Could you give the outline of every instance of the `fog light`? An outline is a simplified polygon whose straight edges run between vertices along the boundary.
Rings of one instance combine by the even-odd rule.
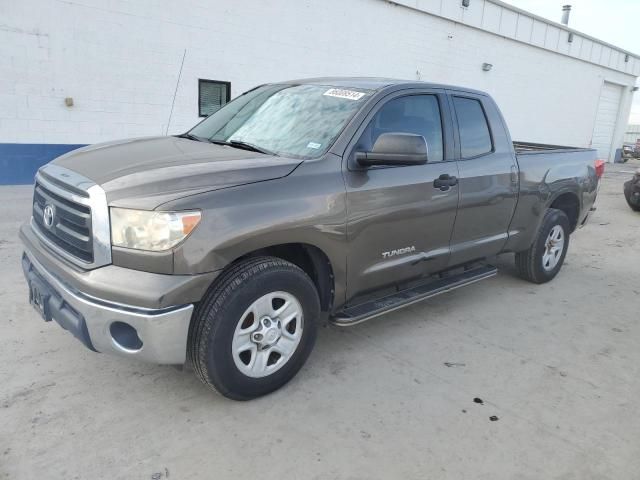
[[[131,352],[137,352],[142,348],[143,344],[142,340],[139,337],[135,328],[130,325],[123,322],[115,322],[110,325],[110,332],[113,340],[116,345],[126,351]]]

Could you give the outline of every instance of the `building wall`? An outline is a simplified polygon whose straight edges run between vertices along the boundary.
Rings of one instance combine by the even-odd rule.
[[[626,129],[624,139],[624,143],[636,143],[636,141],[640,139],[640,124],[629,124]]]
[[[588,146],[591,140],[600,89],[604,80],[631,87],[635,82],[633,62],[628,73],[591,62],[592,48],[607,48],[613,65],[620,65],[620,52],[592,42],[588,60],[574,58],[518,39],[517,23],[511,39],[498,29],[496,34],[439,16],[379,0],[276,0],[268,2],[253,0],[197,0],[179,1],[125,0],[80,0],[68,3],[57,0],[0,0],[0,143],[37,144],[88,144],[117,138],[182,132],[197,122],[197,78],[231,81],[233,97],[258,84],[295,78],[334,75],[384,76],[463,85],[491,92],[501,107],[515,139],[546,143]],[[562,29],[557,35],[547,29],[543,38],[560,48]],[[631,99],[630,87],[625,90],[620,113],[628,112]],[[0,162],[10,169],[12,160],[5,155]],[[74,107],[65,106],[64,97],[73,97]],[[494,65],[490,72],[481,71],[484,62]],[[627,122],[619,128],[620,143]],[[169,119],[174,92],[176,96],[172,115]],[[178,78],[184,54],[184,63],[179,83]],[[535,38],[532,22],[529,38]]]

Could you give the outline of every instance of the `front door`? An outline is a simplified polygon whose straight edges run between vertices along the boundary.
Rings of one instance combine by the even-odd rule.
[[[370,114],[360,130],[344,164],[347,193],[347,231],[349,250],[347,265],[347,299],[382,287],[394,285],[446,267],[449,260],[449,245],[458,203],[458,189],[456,185],[449,187],[434,187],[434,181],[442,176],[456,177],[458,173],[453,156],[444,146],[452,144],[452,129],[443,93],[433,90],[410,95],[398,93],[382,100]],[[422,135],[427,140],[429,161],[426,165],[361,168],[356,163],[353,156],[358,151],[369,151],[381,133],[409,133]]]

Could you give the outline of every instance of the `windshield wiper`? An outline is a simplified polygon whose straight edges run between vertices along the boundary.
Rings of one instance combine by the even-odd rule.
[[[231,140],[228,142],[224,142],[228,145],[241,148],[252,151],[265,154],[274,156],[278,156],[276,153],[253,144],[242,141],[236,140]]]
[[[177,135],[177,137],[190,139],[192,140],[234,147],[274,156],[278,156],[276,153],[253,144],[237,140],[226,141],[207,138],[203,137],[199,137],[189,133],[185,133],[180,135]]]
[[[210,142],[210,140],[206,138],[196,136],[192,134],[188,133],[182,133],[184,134],[177,135],[177,137],[182,138],[184,138],[196,141],[203,142]]]

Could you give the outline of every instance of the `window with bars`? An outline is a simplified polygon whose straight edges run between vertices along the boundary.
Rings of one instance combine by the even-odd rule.
[[[199,79],[198,84],[198,99],[199,117],[205,117],[214,113],[218,110],[230,100],[230,92],[231,86],[230,82],[219,81],[211,80]]]

